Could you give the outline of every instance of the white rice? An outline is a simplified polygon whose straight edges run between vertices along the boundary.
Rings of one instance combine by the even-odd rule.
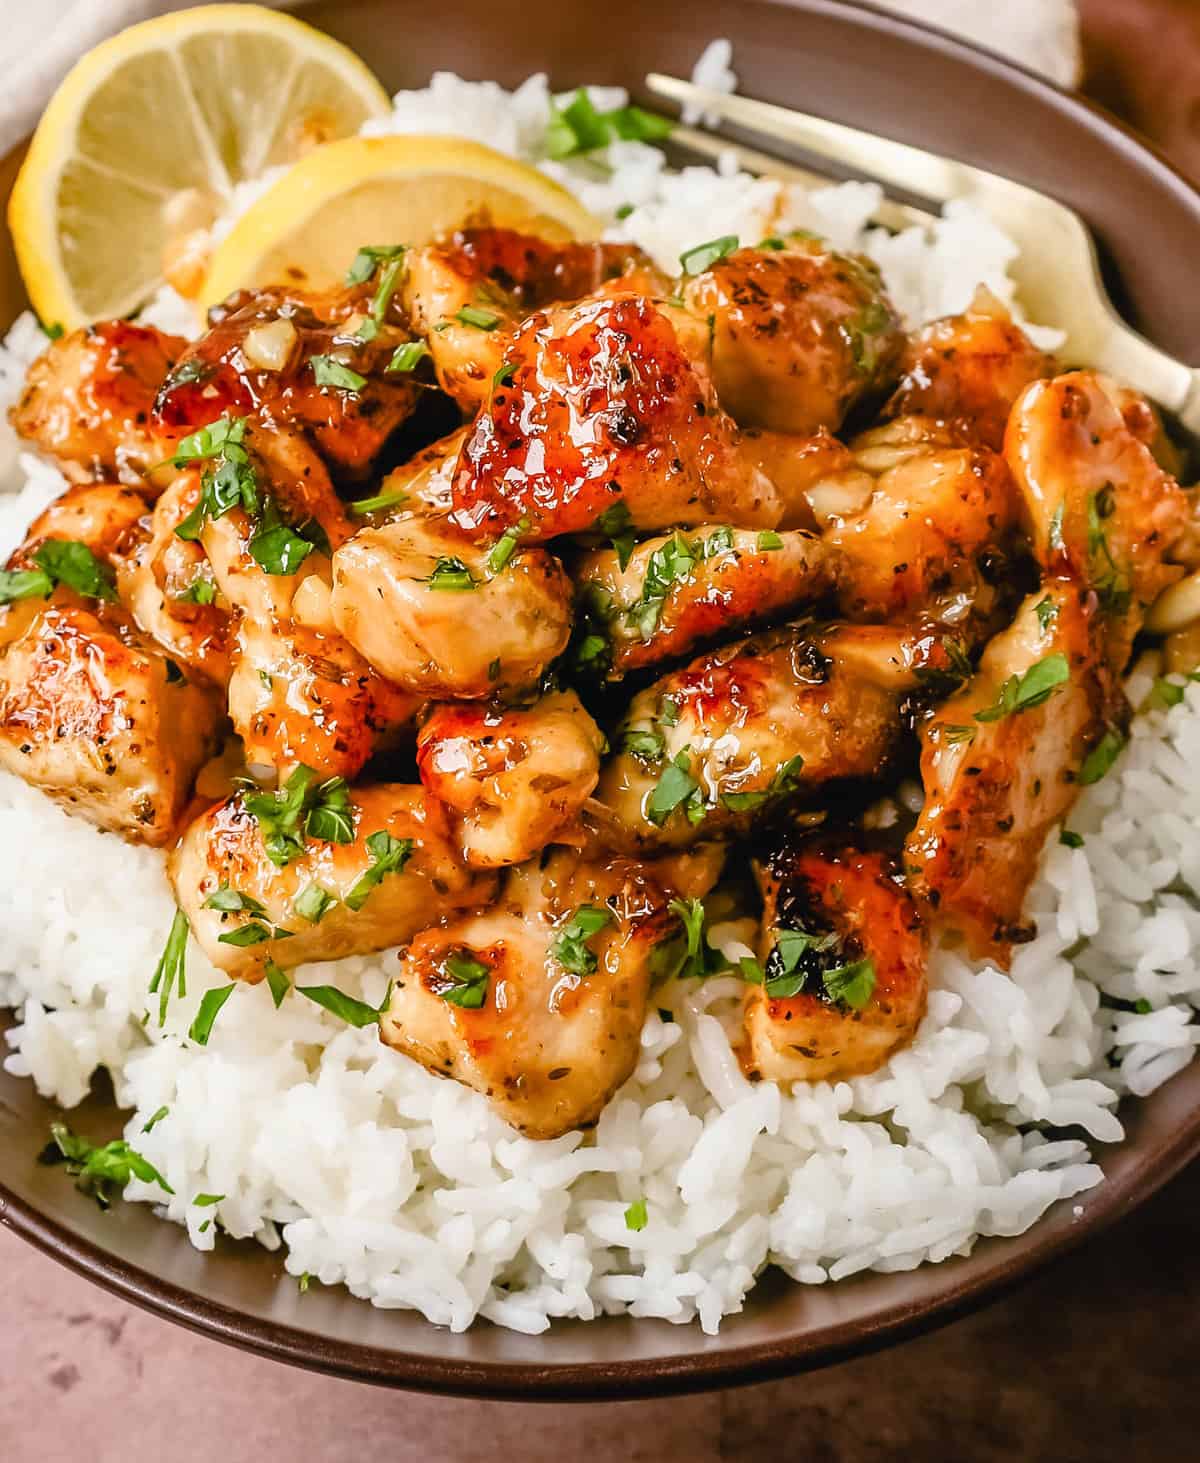
[[[236,989],[204,1049],[185,1039],[203,992],[225,981],[192,946],[185,997],[172,1002],[165,1029],[139,1023],[173,908],[160,855],[95,831],[14,778],[0,777],[0,917],[7,936],[0,1000],[20,1009],[5,1067],[68,1107],[81,1100],[97,1067],[110,1069],[119,1103],[134,1110],[125,1134],[164,1173],[176,1197],[134,1180],[125,1198],[158,1206],[206,1250],[217,1229],[286,1250],[286,1268],[461,1331],[478,1316],[534,1334],[558,1318],[623,1311],[718,1329],[769,1263],[810,1285],[869,1269],[899,1270],[969,1252],[978,1235],[1021,1233],[1056,1201],[1082,1194],[1103,1180],[1090,1147],[1122,1139],[1118,1098],[1149,1093],[1194,1056],[1200,943],[1200,685],[1188,685],[1181,705],[1142,716],[1115,771],[1083,796],[1069,823],[1086,837],[1082,850],[1050,840],[1028,905],[1041,931],[1004,973],[945,949],[934,952],[928,1013],[915,1042],[871,1077],[794,1088],[748,1084],[731,1049],[740,985],[729,977],[656,991],[637,1070],[591,1132],[536,1144],[507,1129],[478,1094],[441,1079],[294,996],[276,1012],[265,987]],[[726,168],[667,174],[658,151],[636,143],[613,143],[603,172],[590,164],[544,164],[601,213],[635,205],[618,228],[670,265],[682,249],[724,231],[758,239],[784,220],[811,220],[840,244],[870,249],[912,322],[963,307],[980,281],[1008,300],[1011,244],[978,214],[955,210],[931,238],[866,231],[876,195],[856,184],[809,195]],[[536,149],[551,103],[543,77],[513,92],[440,74],[425,91],[398,95],[392,116],[371,130],[463,131],[519,156]],[[23,453],[0,509],[0,548],[13,544],[31,515],[63,486],[57,470]],[[306,971],[378,1003],[396,952]],[[0,352],[0,395],[10,400],[41,338],[23,319]],[[1102,995],[1149,1003],[1146,1015],[1102,1006]],[[182,302],[164,292],[154,317],[178,320]],[[704,62],[733,84],[726,51],[708,52]],[[644,1199],[647,1225],[630,1230],[624,1211]],[[1142,698],[1154,668],[1139,667],[1130,686]],[[195,1205],[198,1193],[223,1195],[215,1208]],[[169,1113],[146,1134],[142,1127],[164,1105]]]

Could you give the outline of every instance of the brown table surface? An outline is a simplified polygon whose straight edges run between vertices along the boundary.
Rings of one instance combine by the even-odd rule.
[[[697,1397],[627,1405],[522,1407],[392,1393],[303,1373],[220,1346],[137,1310],[56,1265],[8,1232],[0,1230],[0,1463],[137,1463],[155,1456],[171,1463],[240,1463],[244,1460],[335,1463],[386,1456],[400,1463],[464,1463],[501,1458],[526,1463],[585,1455],[596,1463],[667,1459],[816,1463],[1051,1460],[1055,1463],[1152,1463],[1196,1457],[1194,1344],[1200,1333],[1200,1271],[1195,1262],[1196,1213],[1200,1207],[1200,1164],[1117,1227],[1004,1300],[936,1332],[883,1353],[788,1381]],[[1086,26],[1090,89],[1154,137],[1200,179],[1200,0],[1080,0]]]

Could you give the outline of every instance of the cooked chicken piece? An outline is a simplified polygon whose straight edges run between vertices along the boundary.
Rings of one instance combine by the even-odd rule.
[[[764,904],[760,956],[765,981],[746,986],[743,1062],[750,1076],[779,1081],[838,1081],[872,1072],[914,1035],[924,1013],[926,997],[926,948],[919,915],[892,862],[880,853],[817,843],[785,845],[774,850],[758,869]]]
[[[973,305],[962,314],[945,317],[924,326],[908,341],[901,362],[902,378],[884,413],[889,417],[925,416],[950,425],[967,443],[1001,451],[1010,411],[1023,390],[1034,381],[1054,374],[1054,359],[1037,348],[996,298],[981,288]]]
[[[134,841],[163,846],[173,838],[175,821],[189,798],[195,773],[215,749],[223,713],[217,696],[190,681],[137,630],[117,606],[87,606],[71,592],[59,590],[50,604],[41,605],[0,654],[0,764],[95,824]]]
[[[583,556],[575,567],[574,576],[584,614],[577,654],[582,668],[606,669],[613,680],[641,667],[682,655],[721,634],[741,630],[822,598],[833,585],[837,561],[817,538],[804,532],[754,531],[719,527],[646,540],[631,551],[623,568],[621,551],[601,548]]]
[[[1189,503],[1173,478],[1159,467],[1144,439],[1148,428],[1136,397],[1094,372],[1076,372],[1031,385],[1013,408],[1004,449],[1017,484],[1024,521],[1039,563],[1051,574],[1077,578],[1096,593],[1104,616],[1109,662],[1115,671],[1123,670],[1149,604],[1183,572],[1164,558],[1189,527]]]
[[[419,934],[404,954],[380,1028],[382,1040],[430,1069],[486,1094],[497,1113],[529,1138],[549,1139],[591,1124],[636,1065],[655,949],[674,934],[677,922],[666,910],[664,898],[639,866],[618,858],[593,863],[563,849],[541,866],[537,861],[512,871],[497,902],[489,910]]]
[[[158,386],[188,344],[183,339],[123,320],[103,322],[76,330],[52,343],[29,368],[23,393],[9,415],[16,432],[59,460],[67,474],[81,480],[108,474],[130,484],[143,485],[142,474],[170,453],[173,437],[150,419]]]
[[[208,516],[199,530],[199,540],[209,561],[216,584],[226,602],[261,624],[290,619],[297,587],[315,571],[329,572],[326,545],[332,550],[349,537],[354,528],[317,454],[297,433],[247,428],[244,440],[252,473],[257,510],[251,514],[239,503],[216,516]],[[212,465],[202,469],[189,469],[190,488],[180,492],[179,509],[188,513],[201,501],[204,479],[212,479]],[[276,520],[293,529],[313,547],[310,551],[296,544],[291,559],[267,551],[285,529],[271,527]],[[298,566],[291,572],[280,572],[298,559]]]
[[[263,624],[249,616],[242,616],[235,633],[228,691],[229,716],[244,745],[246,764],[256,769],[272,769],[283,779],[300,764],[312,767],[323,776],[355,777],[375,753],[388,747],[413,720],[421,701],[383,679],[345,639],[297,624]]]
[[[486,399],[488,386],[501,366],[510,331],[535,309],[588,296],[605,285],[622,289],[665,293],[669,285],[639,248],[628,244],[556,243],[502,228],[468,228],[409,254],[401,299],[416,332],[426,338],[440,384],[464,409],[474,413]]]
[[[1120,748],[1120,735],[1105,723],[1119,719],[1119,699],[1104,668],[1101,644],[1103,629],[1090,594],[1067,581],[1051,581],[1026,600],[1010,628],[990,641],[976,676],[961,693],[945,703],[921,730],[925,805],[905,852],[916,890],[944,923],[965,932],[973,955],[1007,963],[1010,943],[1033,937],[1021,920],[1023,903],[1047,832],[1073,804],[1080,785],[1102,774],[1106,752]]]
[[[490,706],[455,704],[435,707],[419,733],[417,754],[422,784],[457,817],[463,857],[470,866],[491,868],[520,863],[551,842],[564,841],[575,825],[580,809],[596,785],[604,737],[573,691],[550,693],[529,707],[507,710]]]
[[[464,427],[433,443],[387,475],[381,483],[378,494],[359,502],[380,503],[379,507],[365,511],[357,510],[357,516],[369,522],[378,522],[382,517],[406,511],[414,515],[444,517],[452,510],[451,487],[461,449],[469,429]]]
[[[396,350],[411,340],[391,291],[381,312],[372,310],[388,263],[384,262],[369,283],[319,295],[281,288],[239,291],[210,313],[210,330],[188,348],[164,384],[155,404],[155,420],[176,433],[202,427],[220,415],[251,416],[264,427],[306,431],[332,470],[354,481],[365,477],[389,436],[412,412],[422,387],[412,369],[391,370]]]
[[[258,802],[270,802],[271,796],[239,794],[211,808],[191,823],[171,856],[169,870],[177,898],[206,957],[233,978],[260,981],[270,961],[284,970],[310,962],[368,953],[405,942],[432,922],[489,900],[495,887],[488,876],[469,872],[456,857],[450,824],[439,804],[419,787],[382,784],[348,790],[340,783],[341,815],[306,830],[305,816],[329,785],[312,779],[304,805],[284,831],[281,851],[274,821],[258,814]],[[342,825],[352,841],[331,843],[315,835]],[[239,933],[255,927],[263,934]]]
[[[719,259],[681,286],[688,309],[711,331],[712,376],[720,403],[740,425],[803,435],[825,428],[837,430],[855,404],[886,389],[894,377],[904,340],[899,319],[886,294],[877,266],[864,256],[837,253],[820,240],[796,237],[783,248],[741,248]]]
[[[558,561],[543,549],[523,547],[508,539],[506,546],[478,547],[446,521],[429,518],[402,518],[355,533],[334,555],[331,613],[338,630],[384,675],[403,688],[429,698],[482,699],[501,691],[531,687],[567,644],[571,622],[571,584]]]
[[[674,848],[744,829],[758,817],[794,795],[809,795],[834,778],[878,778],[884,771],[901,729],[897,695],[871,678],[853,673],[822,649],[818,633],[807,627],[787,627],[725,646],[664,677],[632,699],[618,736],[618,753],[603,767],[595,803],[588,810],[600,836],[619,846],[641,851]]]
[[[494,537],[522,521],[526,541],[540,541],[564,534],[728,522],[741,526],[771,528],[804,526],[811,516],[802,501],[793,518],[775,483],[756,465],[753,453],[739,453],[736,428],[716,403],[708,373],[707,328],[679,306],[629,295],[594,299],[533,314],[519,329],[505,351],[505,364],[465,442],[452,485],[455,519],[473,537]]]
[[[199,542],[180,539],[174,531],[194,507],[200,490],[196,472],[180,473],[156,501],[152,514],[125,542],[116,563],[118,593],[142,629],[168,651],[172,659],[213,683],[224,687],[230,675],[230,615],[227,603],[219,593],[208,558]]]
[[[10,560],[9,567],[26,567],[32,562],[37,549],[47,538],[85,544],[98,559],[111,563],[122,548],[137,532],[139,522],[150,511],[145,496],[132,488],[108,482],[78,484],[69,488],[43,510],[28,527],[23,543]]]
[[[868,624],[837,622],[812,631],[817,646],[847,674],[906,699],[907,704],[942,699],[961,687],[974,674],[970,656],[984,637],[976,620],[957,625],[917,621],[905,624]]]
[[[891,619],[925,614],[932,617],[969,611],[987,616],[997,597],[990,580],[1003,580],[1002,569],[1011,553],[1017,507],[1015,490],[1003,457],[986,449],[960,446],[947,431],[926,418],[905,418],[860,435],[851,445],[854,465],[811,488],[809,495],[824,541],[839,563],[839,598],[842,612],[855,619]]]

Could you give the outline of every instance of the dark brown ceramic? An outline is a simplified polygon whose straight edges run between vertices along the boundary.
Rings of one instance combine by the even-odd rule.
[[[821,1289],[790,1286],[770,1275],[716,1338],[658,1321],[566,1323],[535,1339],[483,1325],[456,1337],[408,1313],[374,1310],[340,1291],[313,1287],[302,1297],[276,1258],[252,1246],[223,1244],[209,1257],[192,1250],[181,1231],[131,1204],[102,1215],[59,1171],[35,1163],[53,1113],[27,1082],[0,1075],[0,1219],[57,1258],[138,1304],[197,1329],[264,1354],[342,1376],[440,1392],[511,1398],[628,1398],[749,1381],[809,1369],[932,1326],[995,1294],[1131,1209],[1200,1151],[1200,1064],[1126,1112],[1129,1138],[1102,1156],[1108,1181],[1073,1204],[1062,1204],[1019,1239],[981,1242],[971,1257],[901,1275],[870,1275]],[[390,87],[419,85],[438,67],[513,84],[535,69],[546,69],[560,87],[586,80],[625,84],[637,93],[646,70],[686,73],[708,38],[731,35],[744,91],[927,145],[1039,185],[1081,209],[1101,237],[1135,321],[1165,348],[1200,364],[1200,293],[1194,289],[1193,262],[1200,226],[1200,197],[1159,159],[1099,113],[1017,70],[898,20],[828,0],[786,6],[743,0],[613,0],[583,5],[561,0],[526,0],[517,8],[455,0],[423,5],[383,0],[305,6],[305,14],[357,48]],[[0,313],[8,320],[22,302],[6,239],[0,257]],[[112,1108],[95,1101],[77,1122],[95,1137],[115,1129]],[[6,195],[16,163],[11,158],[0,180]]]

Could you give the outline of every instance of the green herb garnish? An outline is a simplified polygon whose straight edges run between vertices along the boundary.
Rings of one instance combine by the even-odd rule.
[[[268,961],[265,968],[265,975],[274,1006],[277,1010],[291,988],[291,984],[286,974],[280,966],[273,961]]]
[[[329,985],[309,986],[296,985],[296,991],[354,1027],[363,1028],[377,1023],[380,1015],[387,1007],[390,997],[390,987],[381,1006],[376,1008]]]
[[[115,1190],[123,1191],[132,1178],[156,1184],[167,1194],[173,1195],[174,1191],[154,1165],[124,1140],[115,1140],[103,1146],[95,1146],[87,1139],[74,1134],[64,1123],[53,1123],[50,1128],[52,1140],[39,1156],[39,1161],[46,1164],[62,1163],[77,1180],[77,1187],[97,1201],[101,1208],[109,1207]]]
[[[453,317],[455,321],[462,325],[486,331],[491,331],[497,328],[502,322],[502,316],[494,311],[470,305],[461,308]]]
[[[507,530],[490,551],[488,566],[491,573],[498,574],[505,568],[518,548],[521,538],[530,528],[530,520],[523,516],[514,527]]]
[[[586,942],[613,921],[614,916],[608,908],[581,904],[551,946],[551,955],[564,969],[581,976],[588,976],[596,970],[598,963],[597,957]]]
[[[738,792],[723,794],[721,802],[729,810],[736,813],[754,810],[768,801],[788,795],[795,790],[804,765],[804,758],[797,754],[778,767],[768,788],[758,791]]]
[[[465,1009],[481,1009],[487,997],[490,974],[489,968],[464,949],[448,955],[444,962],[443,972],[448,982],[437,989],[438,996],[449,1003]]]
[[[186,995],[186,949],[190,928],[186,915],[177,908],[163,952],[157,965],[149,987],[149,994],[159,993],[159,1026],[164,1026],[168,1004],[174,990],[181,996]]]
[[[167,1105],[161,1105],[143,1126],[141,1130],[143,1134],[151,1132],[156,1125],[169,1114],[169,1108]]]
[[[579,88],[565,105],[554,109],[546,134],[545,147],[548,158],[560,159],[606,146],[615,139],[653,142],[669,136],[675,125],[671,120],[629,105],[599,113],[584,88]],[[632,212],[632,205],[621,206]],[[618,211],[617,218],[628,216]]]
[[[367,837],[366,846],[372,865],[360,875],[344,898],[346,906],[356,912],[361,909],[372,892],[387,875],[402,872],[413,850],[413,840],[408,838],[398,839],[385,831],[378,831]]]
[[[331,387],[353,393],[360,391],[366,384],[366,378],[332,355],[315,355],[309,358],[316,384],[321,387]]]
[[[1081,848],[1085,845],[1083,836],[1073,831],[1065,829],[1060,830],[1059,842],[1063,845],[1075,849]]]
[[[695,823],[703,820],[705,811],[699,783],[690,773],[691,759],[690,748],[685,746],[667,766],[646,803],[646,817],[657,826],[661,826],[676,809],[682,808],[689,820]]]
[[[407,246],[403,245],[391,246],[361,246],[358,250],[345,278],[347,285],[354,285],[366,282],[372,278],[379,264],[397,259],[404,254]]]
[[[243,806],[257,821],[268,857],[278,867],[284,867],[304,852],[306,836],[337,843],[348,843],[354,838],[345,778],[336,777],[317,782],[318,773],[302,764],[289,778],[283,788],[267,793],[247,791],[243,793]]]
[[[1059,651],[1039,661],[1022,674],[1011,676],[1002,684],[994,704],[975,713],[975,720],[981,722],[994,722],[1013,714],[1029,710],[1046,702],[1057,688],[1069,680],[1070,672],[1068,658]]]
[[[317,883],[310,883],[294,898],[292,906],[295,912],[311,924],[318,924],[327,912],[338,900]]]
[[[725,235],[686,250],[679,256],[682,273],[686,276],[696,276],[707,270],[715,263],[737,249],[739,242],[738,235]]]
[[[623,500],[619,500],[601,514],[596,521],[596,529],[609,539],[612,547],[617,553],[619,566],[622,571],[626,568],[635,546],[632,517],[627,505]]]
[[[624,1215],[624,1219],[627,1229],[638,1233],[646,1227],[648,1220],[647,1204],[645,1198],[639,1198],[626,1208]]]
[[[876,983],[876,972],[873,960],[867,957],[854,962],[823,971],[822,978],[827,998],[859,1011],[863,1010],[869,1002]]]
[[[1117,730],[1109,728],[1089,753],[1082,764],[1079,775],[1079,782],[1083,785],[1091,785],[1102,779],[1112,767],[1126,744],[1126,738]]]
[[[231,982],[226,986],[210,990],[203,996],[198,1012],[189,1030],[189,1038],[202,1046],[207,1045],[213,1025],[220,1011],[233,992],[235,985]],[[254,925],[246,928],[256,928]]]
[[[383,493],[350,502],[348,506],[351,512],[360,516],[402,506],[409,501],[409,495],[401,491]]]
[[[385,373],[409,373],[430,353],[428,345],[422,340],[405,342],[395,350],[385,369]]]
[[[475,590],[476,583],[467,566],[457,557],[441,557],[437,559],[433,572],[426,581],[431,590],[457,592]]]

